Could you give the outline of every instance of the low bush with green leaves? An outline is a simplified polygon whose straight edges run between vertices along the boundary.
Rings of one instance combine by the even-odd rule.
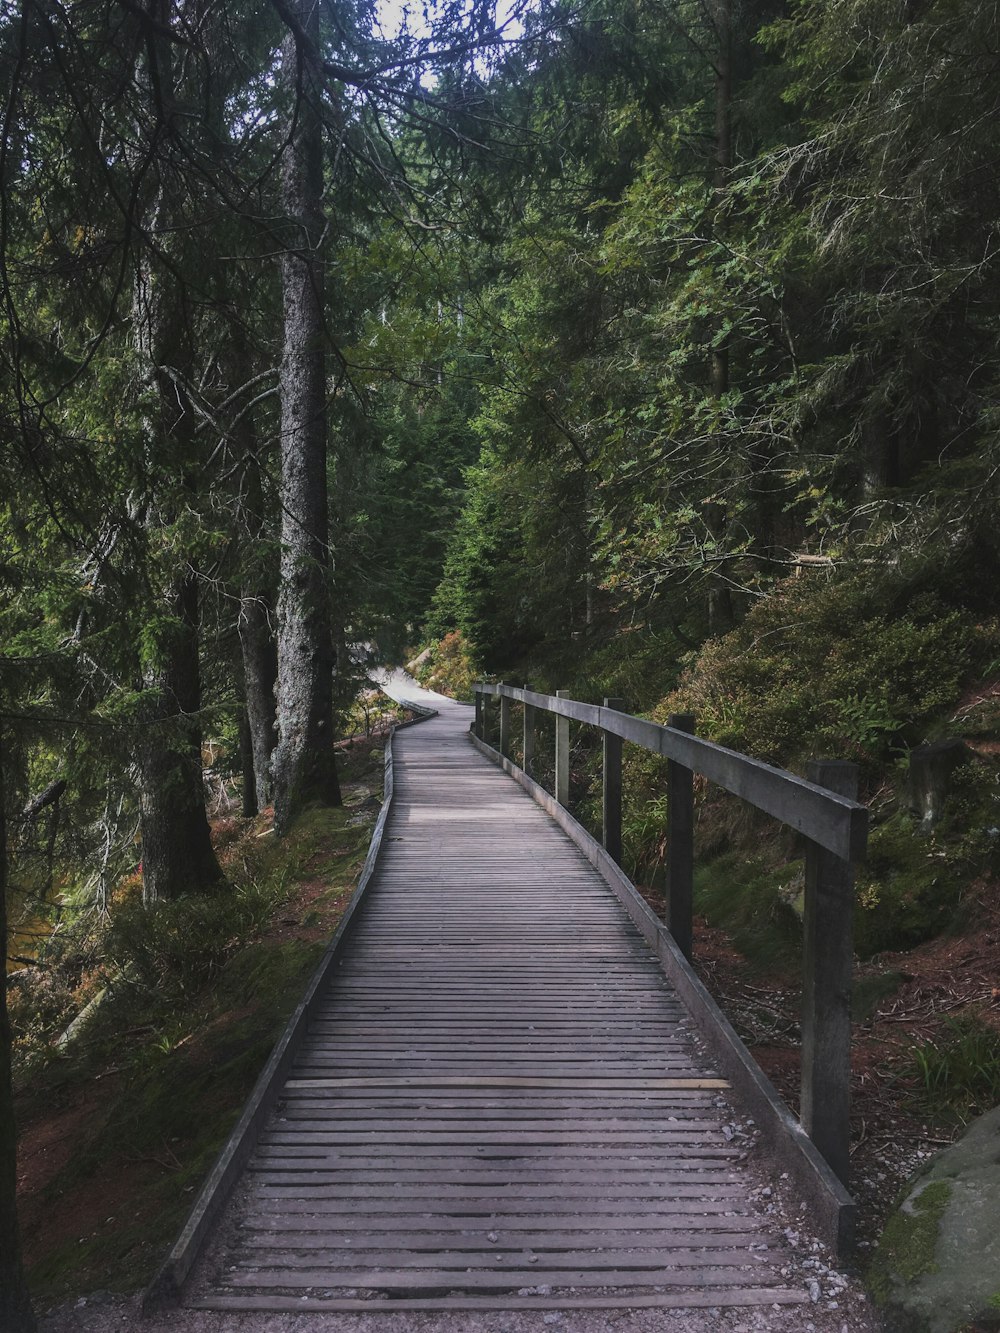
[[[963,685],[993,653],[997,625],[982,625],[929,590],[907,597],[902,588],[881,587],[860,576],[828,581],[814,576],[788,581],[753,607],[742,624],[728,635],[709,641],[689,662],[678,689],[662,702],[656,713],[694,712],[701,733],[726,745],[788,766],[814,756],[844,757],[875,767],[923,739],[938,717],[954,706]]]
[[[474,664],[470,646],[458,630],[445,635],[443,639],[430,647],[428,656],[417,671],[418,680],[427,688],[460,700],[471,699],[473,683],[481,677]]]
[[[123,996],[146,997],[154,995],[163,1001],[193,996],[213,981],[236,949],[262,930],[284,895],[280,880],[269,879],[262,881],[252,880],[211,896],[198,895],[146,906],[136,899],[117,908],[105,938],[104,972],[116,993]]]

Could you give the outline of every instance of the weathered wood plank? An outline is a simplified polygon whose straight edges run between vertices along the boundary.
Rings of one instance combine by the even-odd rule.
[[[446,1296],[392,1298],[383,1302],[381,1308],[397,1312],[436,1311],[521,1310],[696,1309],[700,1308],[805,1304],[809,1298],[805,1292],[780,1287],[768,1288],[743,1287],[735,1291],[716,1288],[705,1291],[648,1294],[642,1293],[601,1293],[589,1298],[563,1294],[553,1297],[508,1295],[500,1306],[494,1299],[456,1293]],[[345,1298],[341,1299],[307,1296],[296,1300],[293,1306],[283,1297],[221,1295],[193,1299],[188,1302],[190,1308],[252,1312],[277,1312],[291,1309],[304,1312],[360,1312],[370,1314],[379,1309],[379,1303],[369,1299]]]

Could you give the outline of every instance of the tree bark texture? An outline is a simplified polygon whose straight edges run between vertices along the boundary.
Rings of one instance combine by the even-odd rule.
[[[271,761],[276,739],[276,713],[277,651],[274,634],[272,592],[278,571],[270,569],[269,548],[264,545],[267,529],[257,434],[251,413],[242,414],[235,428],[234,444],[244,459],[239,500],[239,527],[246,554],[242,562],[238,627],[243,667],[244,697],[251,766],[244,769],[244,814],[249,813],[251,803],[255,813],[269,805],[272,792]],[[228,335],[233,352],[233,377],[236,384],[245,383],[251,378],[251,362],[242,331],[235,324]],[[248,800],[252,785],[253,801]]]
[[[323,204],[323,146],[318,72],[319,13],[317,0],[296,0],[291,7],[301,32],[287,37],[283,54],[283,76],[295,99],[282,166],[283,207],[289,223],[289,243],[281,262],[284,326],[281,396],[282,517],[280,584],[278,604],[278,743],[272,760],[276,833],[284,834],[305,803],[341,804],[332,745],[332,676],[334,666],[328,579],[328,522],[323,247],[325,224]]]
[[[245,707],[240,710],[238,723],[240,756],[242,779],[242,796],[241,811],[244,818],[254,818],[259,812],[254,767],[253,749],[248,716]]]
[[[244,779],[252,778],[256,811],[266,808],[271,798],[271,760],[275,745],[276,710],[277,652],[271,630],[269,609],[262,597],[245,594],[240,601],[239,631],[244,671],[246,717],[252,769]]]
[[[149,902],[199,892],[224,882],[209,832],[201,770],[201,689],[197,635],[199,624],[199,589],[191,564],[182,564],[165,573],[163,589],[156,596],[154,643],[145,645],[143,674],[144,706],[140,709],[141,731],[136,751],[143,858],[143,898]],[[139,348],[144,374],[155,391],[156,406],[148,423],[147,452],[148,495],[144,505],[144,521],[149,547],[153,554],[171,520],[176,481],[165,475],[166,461],[190,443],[183,438],[192,426],[191,411],[177,388],[161,369],[169,357],[168,317],[144,267],[138,280]],[[153,559],[153,582],[158,577]]]
[[[198,587],[194,573],[188,573],[171,588],[165,601],[173,617],[173,629],[159,638],[157,663],[143,674],[147,702],[143,717],[146,732],[140,743],[139,761],[143,883],[144,900],[150,902],[217,887],[225,882],[212,845],[205,805],[201,755],[202,735],[199,713],[201,704],[197,633]]]
[[[16,1202],[17,1165],[17,1143],[11,1070],[11,1036],[6,997],[6,972],[0,989],[0,1329],[7,1333],[34,1333],[36,1326],[23,1270]],[[8,945],[6,814],[4,804],[4,759],[2,739],[0,734],[0,941],[5,965]]]
[[[192,560],[172,554],[160,559],[165,534],[194,493],[190,481],[194,448],[194,414],[183,385],[189,382],[194,359],[193,332],[187,325],[174,276],[163,271],[154,273],[146,256],[139,259],[135,287],[135,338],[142,376],[152,405],[146,423],[146,492],[142,510],[148,545],[156,618],[150,629],[151,644],[145,644],[142,682],[146,696],[138,754],[144,900],[148,902],[206,890],[225,882],[211,843],[202,779],[201,693],[198,648],[199,600],[197,579]],[[170,221],[165,189],[161,186],[149,214],[150,231],[168,236]]]

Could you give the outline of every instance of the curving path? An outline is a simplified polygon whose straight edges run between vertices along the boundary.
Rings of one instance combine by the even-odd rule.
[[[396,735],[395,799],[375,878],[338,970],[186,1304],[190,1308],[237,1311],[522,1310],[773,1308],[809,1300],[804,1283],[786,1280],[787,1253],[767,1231],[772,1222],[751,1199],[755,1184],[730,1126],[724,1088],[654,958],[600,877],[550,820],[510,779],[477,753],[466,737],[472,710],[418,689],[400,673],[384,682],[388,693],[439,709],[436,718]]]

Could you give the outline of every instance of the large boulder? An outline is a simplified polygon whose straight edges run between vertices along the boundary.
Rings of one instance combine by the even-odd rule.
[[[907,1193],[883,1232],[869,1276],[872,1294],[884,1313],[887,1328],[900,1333],[952,1333],[1000,1328],[1000,1106],[973,1123],[960,1140],[931,1159],[907,1187]]]

